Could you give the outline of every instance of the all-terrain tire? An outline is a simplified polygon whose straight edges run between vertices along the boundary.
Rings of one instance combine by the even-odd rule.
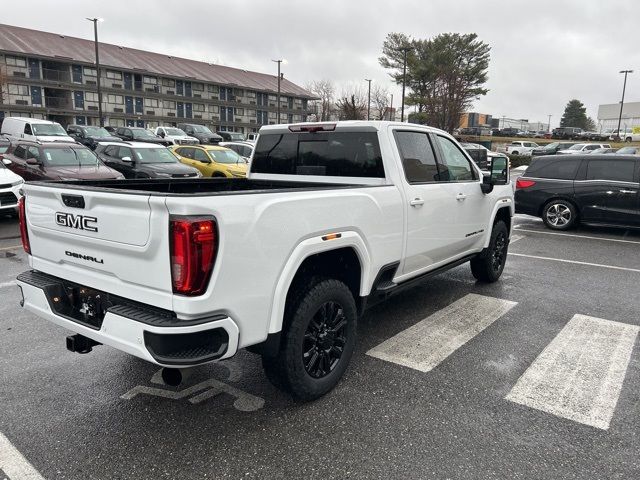
[[[491,234],[489,245],[484,251],[470,261],[471,270],[474,277],[479,281],[489,283],[493,283],[499,279],[503,271],[507,259],[509,239],[509,233],[506,225],[501,219],[494,224]]]

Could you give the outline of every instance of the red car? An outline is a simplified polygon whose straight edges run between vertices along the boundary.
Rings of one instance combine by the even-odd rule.
[[[73,180],[124,179],[123,175],[117,171],[104,165],[92,151],[86,147],[76,143],[64,142],[39,143],[27,141],[12,142],[8,150],[3,155],[4,159],[9,160],[7,167],[26,181],[49,180]]]

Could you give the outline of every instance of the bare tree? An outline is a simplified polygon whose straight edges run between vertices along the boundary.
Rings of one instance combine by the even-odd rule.
[[[388,112],[390,105],[390,94],[388,89],[379,85],[375,85],[372,89],[371,94],[371,98],[373,113],[372,117],[377,120],[384,120]]]
[[[362,120],[366,119],[367,107],[367,95],[363,93],[362,89],[357,87],[351,87],[343,90],[341,95],[336,104],[340,120]]]
[[[332,82],[326,78],[321,80],[313,81],[307,85],[307,89],[320,99],[315,101],[316,109],[316,116],[319,121],[325,121],[330,120],[331,115],[334,108],[335,94],[335,88]]]

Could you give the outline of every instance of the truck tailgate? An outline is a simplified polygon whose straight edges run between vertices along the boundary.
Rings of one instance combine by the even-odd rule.
[[[172,308],[172,291],[168,239],[168,214],[163,197],[83,189],[68,189],[58,186],[32,185],[26,184],[24,188],[26,195],[26,215],[32,255],[31,262],[34,269],[87,286],[168,309]]]

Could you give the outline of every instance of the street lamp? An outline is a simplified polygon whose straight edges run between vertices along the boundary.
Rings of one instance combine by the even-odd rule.
[[[402,90],[401,113],[401,122],[404,122],[404,115],[405,93],[406,78],[407,56],[407,52],[412,48],[406,46],[400,49],[404,54],[403,71]]]
[[[280,111],[281,107],[280,104],[281,82],[281,64],[285,61],[282,59],[276,59],[278,60],[273,60],[271,61],[278,63],[277,86],[277,124],[280,124],[281,121],[280,116]]]
[[[364,80],[368,82],[368,95],[367,114],[367,119],[369,122],[370,118],[370,111],[371,91],[371,79],[366,79]]]
[[[99,17],[91,18],[86,17],[87,20],[93,22],[94,26],[94,34],[95,56],[96,73],[97,81],[98,105],[99,125],[103,128],[104,124],[102,109],[102,97],[101,86],[100,71],[99,54],[98,31],[97,26],[98,22],[102,22],[103,18],[97,18]]]
[[[626,86],[627,76],[629,73],[633,73],[633,70],[623,70],[618,73],[624,74],[624,79],[621,103],[618,122],[617,133],[618,140],[621,140],[620,133],[621,119],[622,117],[624,101]]]
[[[547,133],[550,133],[550,121],[552,116],[550,113],[548,116],[548,126]]]
[[[391,121],[395,121],[395,118],[391,117],[393,116],[393,94],[391,94],[390,108],[389,111],[389,120]]]

